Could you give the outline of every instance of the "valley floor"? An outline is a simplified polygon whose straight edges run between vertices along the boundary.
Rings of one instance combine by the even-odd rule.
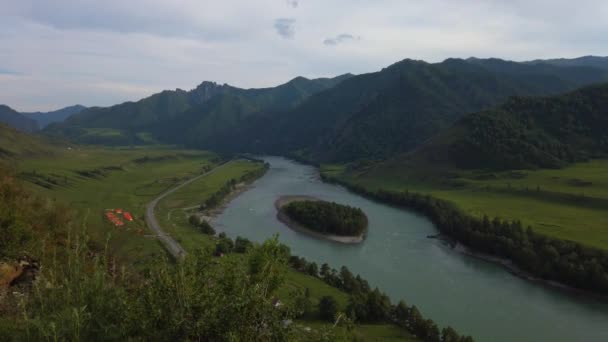
[[[563,169],[541,170],[526,170],[498,172],[452,170],[448,172],[436,170],[427,170],[415,165],[396,164],[366,169],[352,170],[344,166],[327,165],[322,168],[322,172],[374,190],[380,189],[417,192],[451,201],[472,215],[478,217],[486,215],[492,218],[497,216],[509,220],[520,219],[525,226],[531,226],[536,232],[563,239],[570,240],[601,249],[608,249],[608,171],[608,160],[595,160],[589,162],[576,164]]]

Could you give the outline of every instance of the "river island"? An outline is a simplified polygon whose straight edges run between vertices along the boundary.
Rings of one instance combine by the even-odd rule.
[[[282,196],[275,201],[275,206],[277,210],[277,218],[293,230],[316,237],[346,244],[354,244],[361,243],[367,234],[368,219],[361,209],[332,202],[325,201],[309,196]]]

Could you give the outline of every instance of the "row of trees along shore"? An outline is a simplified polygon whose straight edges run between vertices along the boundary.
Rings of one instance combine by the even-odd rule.
[[[486,216],[479,218],[465,213],[450,202],[417,193],[388,191],[384,190],[372,191],[358,185],[327,175],[322,175],[322,179],[327,182],[339,184],[354,192],[378,201],[410,209],[427,216],[443,234],[458,241],[473,250],[509,260],[522,270],[542,279],[559,282],[568,286],[602,295],[608,295],[608,252],[571,241],[553,238],[534,232],[531,227],[524,228],[519,220],[509,221],[498,218],[490,219]]]
[[[242,183],[248,184],[259,178],[265,174],[269,168],[269,163],[264,163],[262,168],[261,168],[247,172],[237,179],[232,179],[227,182],[218,190],[202,203],[200,207],[201,210],[210,209],[220,205],[226,196],[236,189],[237,184]]]
[[[341,290],[349,295],[349,301],[345,314],[348,321],[364,324],[373,324],[384,323],[395,324],[405,329],[424,341],[429,342],[473,342],[473,338],[469,336],[462,336],[449,326],[440,330],[433,320],[424,318],[416,306],[409,306],[402,300],[396,304],[392,304],[390,298],[377,288],[372,289],[367,281],[358,275],[354,275],[346,266],[342,266],[339,272],[325,263],[320,267],[314,262],[308,262],[305,258],[292,255],[289,248],[285,245],[281,244],[282,253],[288,256],[288,263],[291,268],[297,271],[314,277],[337,289]],[[229,253],[247,253],[257,246],[248,239],[238,236],[234,241],[224,233],[219,233],[214,255],[219,256]],[[336,299],[330,296],[323,296],[318,303],[319,317],[332,323],[340,321],[340,313]],[[304,296],[297,296],[294,300],[299,310],[295,318],[305,318],[312,310],[309,298],[310,289],[306,289]]]
[[[396,304],[392,304],[389,297],[377,288],[372,289],[367,281],[358,275],[354,276],[346,266],[342,266],[339,272],[335,269],[331,268],[325,263],[319,268],[315,262],[309,262],[304,258],[292,255],[289,259],[289,264],[293,269],[317,278],[331,286],[339,289],[349,294],[349,302],[345,313],[348,318],[354,322],[366,324],[388,323],[397,325],[407,330],[424,341],[431,342],[472,342],[473,338],[469,336],[461,336],[451,327],[440,329],[433,320],[424,318],[416,306],[409,306],[402,300]],[[320,299],[319,312],[321,318],[333,322],[338,314],[337,302],[332,296],[326,296]]]
[[[368,225],[368,221],[366,216],[361,209],[332,202],[307,200],[289,202],[282,209],[289,218],[303,225],[307,228],[325,234],[333,234],[343,236],[358,236],[364,233]]]

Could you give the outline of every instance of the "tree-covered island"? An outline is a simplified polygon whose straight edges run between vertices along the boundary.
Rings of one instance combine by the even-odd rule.
[[[358,243],[362,242],[367,230],[368,222],[367,217],[361,209],[349,206],[302,196],[287,196],[279,199],[276,204],[278,211],[278,218],[292,229],[310,234],[311,235],[324,238],[343,243]]]

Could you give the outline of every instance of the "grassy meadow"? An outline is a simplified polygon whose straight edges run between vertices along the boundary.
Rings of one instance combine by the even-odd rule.
[[[347,167],[331,165],[323,167],[322,171],[329,175],[338,176],[371,189],[406,190],[429,194],[435,197],[451,201],[472,215],[479,216],[487,215],[491,217],[497,216],[508,219],[520,219],[524,225],[530,225],[536,231],[550,236],[579,242],[586,245],[608,250],[608,177],[608,160],[594,160],[588,162],[575,164],[562,169],[521,170],[500,172],[454,170],[448,171],[427,169],[424,173],[419,166],[403,164],[382,165],[378,167],[361,170],[351,170]]]
[[[17,172],[28,188],[67,205],[74,210],[80,224],[97,244],[102,244],[109,238],[112,251],[123,263],[144,267],[148,262],[165,253],[159,242],[150,235],[143,218],[146,204],[167,189],[212,167],[219,165],[220,160],[212,153],[197,151],[178,150],[162,146],[128,148],[101,148],[79,147],[60,149],[45,157],[25,158],[15,165]],[[261,164],[245,160],[234,160],[218,167],[215,171],[179,190],[162,200],[157,207],[156,215],[162,227],[189,251],[199,248],[212,248],[216,242],[214,238],[203,234],[188,223],[189,211],[183,209],[197,207],[229,181],[240,177],[247,172],[262,168]],[[309,289],[313,308],[313,317],[297,323],[312,329],[329,329],[331,325],[315,319],[318,301],[324,296],[333,296],[338,302],[341,310],[346,310],[349,295],[315,278],[289,269],[284,284],[277,294],[283,301],[289,301],[292,293]],[[393,325],[381,324],[356,326],[354,335],[363,340],[413,340],[407,332]],[[134,221],[117,228],[108,222],[103,215],[104,210],[120,208],[133,214]],[[228,258],[244,258],[238,254],[228,254]],[[345,328],[338,328],[338,334],[347,335]]]
[[[232,179],[237,179],[248,172],[262,168],[262,164],[240,159],[231,161],[218,167],[215,171],[206,176],[201,178],[185,187],[178,190],[160,201],[156,209],[156,215],[157,219],[166,232],[172,236],[187,250],[193,250],[199,247],[212,245],[213,241],[207,236],[201,233],[189,224],[188,219],[191,213],[197,211],[202,202],[211,196],[223,186]]]
[[[164,252],[155,239],[147,237],[148,231],[143,218],[146,204],[160,193],[185,179],[201,173],[203,167],[211,165],[218,160],[215,155],[207,152],[178,150],[162,147],[147,147],[143,148],[78,148],[66,149],[46,157],[23,159],[16,166],[20,178],[31,188],[44,195],[68,206],[75,211],[81,229],[86,229],[94,242],[103,243],[109,236],[114,254],[126,261],[139,262]],[[131,212],[135,220],[117,228],[108,222],[103,215],[105,210],[117,208]]]

